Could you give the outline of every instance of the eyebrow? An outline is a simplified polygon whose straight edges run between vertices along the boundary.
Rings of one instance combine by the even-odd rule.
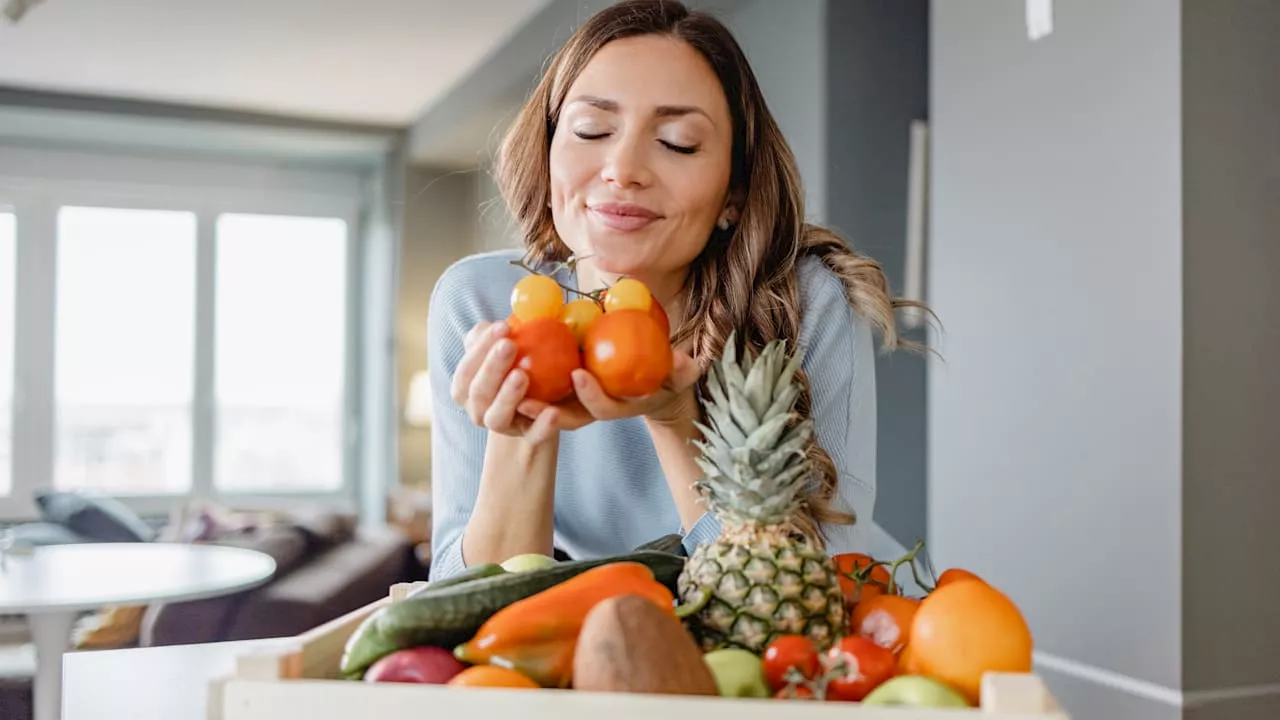
[[[708,113],[700,107],[688,105],[662,105],[656,109],[655,114],[660,117],[679,117],[691,114],[699,114],[714,122]],[[607,112],[618,112],[619,104],[613,100],[596,96],[586,95],[574,98],[569,104],[584,103]]]

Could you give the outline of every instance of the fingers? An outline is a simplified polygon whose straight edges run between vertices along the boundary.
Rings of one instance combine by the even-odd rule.
[[[582,369],[573,371],[575,394],[578,400],[591,416],[600,420],[614,419],[635,414],[627,411],[627,403],[610,397],[603,389],[593,375]]]
[[[478,371],[485,361],[494,343],[507,333],[506,323],[480,323],[469,331],[464,342],[466,351],[452,378],[450,392],[452,399],[459,405],[465,407],[469,399],[472,384]]]
[[[676,392],[680,392],[696,383],[704,375],[705,369],[692,359],[688,354],[681,351],[675,351],[672,370],[664,385],[666,389]]]
[[[515,360],[515,343],[508,339],[502,337],[493,344],[471,383],[467,395],[467,410],[473,421],[479,424],[485,424],[484,417],[487,411],[497,396]]]
[[[517,406],[521,403],[528,385],[527,375],[518,368],[510,372],[502,382],[499,390],[491,403],[483,414],[483,425],[492,430],[505,431],[511,426],[516,419]]]

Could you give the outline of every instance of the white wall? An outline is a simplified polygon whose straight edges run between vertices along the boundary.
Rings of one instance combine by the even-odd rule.
[[[1179,4],[1161,0],[1056,4],[1056,33],[1037,43],[1027,39],[1023,3],[1004,0],[933,3],[932,81],[933,168],[929,294],[946,330],[930,375],[929,538],[939,565],[964,564],[1004,588],[1024,610],[1034,630],[1043,670],[1077,717],[1178,718],[1175,701],[1182,684],[1182,220]],[[1108,673],[1126,688],[1115,692],[1074,679],[1081,673]]]

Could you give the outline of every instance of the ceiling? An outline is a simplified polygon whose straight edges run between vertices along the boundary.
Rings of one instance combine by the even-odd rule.
[[[16,25],[0,18],[0,86],[43,91],[160,102],[360,124],[406,126],[549,2],[543,0],[158,0],[42,0]]]

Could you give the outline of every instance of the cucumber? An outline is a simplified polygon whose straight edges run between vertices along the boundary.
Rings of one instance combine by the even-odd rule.
[[[356,678],[381,657],[404,648],[429,645],[450,649],[470,639],[489,618],[507,606],[555,586],[591,568],[617,562],[638,562],[650,568],[656,579],[674,593],[686,559],[669,553],[647,550],[607,558],[566,562],[536,570],[477,578],[429,592],[421,591],[414,596],[381,608],[366,619],[351,636],[343,654],[340,671],[343,677]]]
[[[455,576],[442,580],[429,582],[423,586],[416,589],[407,595],[405,599],[416,597],[426,593],[432,593],[444,588],[462,584],[477,579],[503,574],[505,570],[498,563],[485,563],[468,568],[463,572]]]
[[[677,555],[687,557],[687,553],[683,544],[683,536],[673,533],[655,539],[639,546],[634,551],[655,550],[653,551],[665,552]]]

